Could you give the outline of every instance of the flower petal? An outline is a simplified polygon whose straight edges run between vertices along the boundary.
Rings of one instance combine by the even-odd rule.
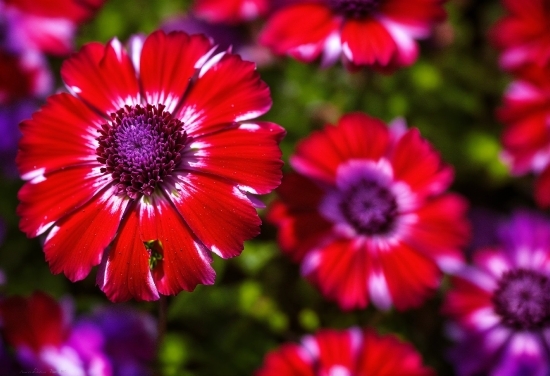
[[[139,87],[134,67],[131,60],[118,39],[113,39],[105,45],[95,42],[84,45],[80,50],[64,62],[61,68],[61,76],[68,90],[106,116],[117,111],[125,105],[132,105],[140,103]]]
[[[203,35],[194,35],[190,36],[182,32],[177,32],[166,34],[160,30],[151,34],[145,41],[141,52],[140,67],[140,80],[145,98],[148,103],[155,105],[160,103],[165,105],[167,111],[173,112],[184,94],[192,78],[197,72],[197,63],[203,56],[207,54],[212,46],[209,40]]]
[[[191,164],[195,169],[228,179],[229,181],[234,182],[243,190],[256,194],[264,194],[268,193],[279,185],[282,177],[281,166],[282,168],[281,153],[278,144],[285,133],[283,128],[273,123],[259,122],[252,124],[242,124],[229,129],[196,139],[196,147],[198,151],[193,154],[193,159],[197,160]],[[190,148],[195,148],[193,143]]]
[[[55,275],[62,272],[73,282],[85,278],[89,273],[92,267],[100,263],[103,252],[115,236],[128,201],[115,195],[115,188],[111,187],[79,209],[56,223],[45,240],[44,251],[51,270]]]
[[[254,63],[243,61],[238,55],[224,54],[215,56],[204,65],[195,84],[191,87],[182,107],[177,116],[184,124],[184,128],[189,135],[194,136],[202,135],[219,130],[234,122],[253,119],[267,112],[271,106],[272,102],[268,86],[261,80]]]
[[[341,163],[351,159],[370,159],[376,161],[386,154],[389,143],[389,130],[381,120],[359,113],[352,113],[342,117],[336,127],[328,125],[321,131],[314,132],[306,139],[298,144],[295,155],[289,160],[294,169],[307,176],[329,182],[334,183],[337,174],[337,170]]]
[[[114,302],[126,301],[132,298],[149,301],[160,299],[149,266],[149,255],[139,232],[139,208],[133,204],[125,216],[115,239],[105,258],[97,275],[97,284],[110,300]]]
[[[32,119],[23,121],[20,126],[23,136],[19,145],[20,150],[17,157],[17,164],[23,179],[29,180],[49,172],[75,165],[80,165],[86,163],[93,165],[97,164],[97,156],[95,152],[97,143],[95,139],[98,135],[97,131],[105,120],[99,116],[77,98],[65,93],[51,96],[41,110],[35,113]]]
[[[240,254],[243,248],[243,242],[259,234],[259,226],[261,222],[252,204],[245,194],[233,185],[223,180],[204,175],[192,173],[185,176],[180,174],[176,187],[177,192],[166,192],[191,230],[204,245],[222,258],[234,257]]]
[[[378,21],[372,18],[366,18],[362,20],[349,19],[344,22],[341,34],[341,39],[344,53],[348,60],[355,65],[374,65],[387,66],[396,53],[396,46],[395,42],[386,28]]]
[[[149,202],[143,199],[140,211],[140,226],[141,238],[145,241],[158,240],[162,248],[157,250],[162,258],[153,269],[153,276],[159,292],[164,295],[174,295],[182,291],[193,291],[197,284],[210,285],[214,283],[215,273],[211,266],[212,259],[211,254],[193,234],[176,210],[166,198],[152,195]],[[204,209],[200,208],[199,213]]]
[[[99,172],[99,168],[92,168],[90,166],[71,167],[42,176],[28,182],[22,187],[18,194],[20,204],[17,209],[17,213],[21,217],[20,228],[29,237],[34,237],[41,234],[62,217],[76,210],[99,192],[111,181],[111,177]]]

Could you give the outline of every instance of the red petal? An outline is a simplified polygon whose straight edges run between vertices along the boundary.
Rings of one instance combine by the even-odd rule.
[[[277,192],[281,198],[270,206],[266,219],[278,226],[278,242],[283,252],[287,253],[295,262],[301,262],[307,252],[318,245],[320,240],[330,232],[332,224],[322,217],[319,213],[318,208],[324,192],[309,179],[297,174],[285,174],[282,183]]]
[[[212,261],[210,252],[199,242],[173,206],[162,197],[152,196],[150,202],[142,201],[140,214],[141,218],[140,226],[141,236],[144,241],[157,240],[162,244],[162,258],[154,269],[153,274],[159,293],[166,295],[175,295],[183,290],[193,291],[197,284],[209,285],[214,283],[215,273],[210,264]]]
[[[480,309],[487,307],[492,307],[492,293],[484,289],[472,282],[460,277],[453,276],[451,279],[451,284],[452,288],[447,292],[441,312],[458,320],[467,317],[472,313]]]
[[[419,131],[415,128],[408,130],[405,135],[401,137],[395,147],[392,157],[392,164],[394,168],[394,172],[395,180],[403,180],[418,194],[438,194],[448,188],[452,181],[453,177],[453,171],[451,167],[444,164],[438,152],[424,139],[420,135]]]
[[[126,301],[132,298],[149,301],[159,299],[159,295],[153,279],[149,265],[149,255],[139,232],[139,209],[136,205],[132,205],[125,216],[118,233],[103,263],[100,271],[97,275],[97,283],[109,299],[114,302],[119,302]]]
[[[272,49],[278,55],[289,54],[299,60],[306,62],[310,62],[316,59],[322,52],[327,38],[340,27],[340,21],[325,4],[295,4],[283,8],[269,19],[259,38],[260,43]]]
[[[79,52],[73,55],[62,64],[61,75],[63,80],[70,91],[102,113],[108,115],[118,110],[127,104],[131,105],[140,103],[139,88],[135,70],[129,57],[121,44],[116,38],[105,45],[95,42],[84,45]]]
[[[354,374],[355,363],[356,347],[361,338],[352,334],[360,334],[354,329],[343,331],[339,331],[331,329],[324,329],[316,334],[315,338],[319,350],[318,359],[319,369],[328,371],[329,372],[318,372],[321,374],[333,374],[330,371],[335,366],[344,368],[350,371],[348,374]],[[343,372],[341,374],[347,374]]]
[[[388,149],[389,143],[389,131],[385,124],[378,119],[359,113],[354,113],[343,116],[336,127],[328,125],[321,131],[313,132],[309,137],[298,144],[295,155],[291,159],[292,166],[298,171],[306,176],[334,183],[336,176],[336,172],[340,164],[351,159],[371,159],[375,161],[384,156]]]
[[[468,244],[470,236],[470,227],[466,217],[468,205],[465,199],[460,196],[452,194],[446,194],[429,201],[416,211],[418,221],[411,226],[410,233],[407,231],[407,238],[403,240],[412,247],[418,250],[428,257],[437,262],[446,271],[450,272],[464,262],[464,256],[461,248]],[[447,270],[445,266],[452,268]]]
[[[153,33],[145,40],[141,54],[139,75],[146,101],[151,104],[165,104],[168,112],[173,112],[184,94],[191,80],[196,73],[197,63],[212,47],[210,41],[203,35],[196,35],[190,36],[182,32],[176,32],[166,35],[162,30]]]
[[[194,13],[198,16],[207,20],[212,23],[225,23],[236,24],[241,22],[254,19],[263,14],[268,10],[268,0],[199,0],[195,2]]]
[[[243,190],[257,194],[264,194],[268,193],[280,184],[282,175],[281,168],[283,164],[278,143],[285,133],[284,129],[273,123],[258,122],[253,124],[244,124],[197,139],[198,143],[197,147],[198,151],[193,154],[193,159],[197,161],[193,163],[193,167],[200,171],[223,177],[237,184]]]
[[[249,200],[238,188],[224,180],[216,179],[209,176],[190,173],[185,176],[181,175],[176,185],[177,193],[167,192],[179,212],[192,231],[205,246],[223,258],[233,257],[239,255],[243,248],[243,242],[259,234],[259,226],[261,222],[254,208]]]
[[[344,53],[351,62],[356,65],[375,65],[386,66],[396,53],[397,47],[392,37],[383,25],[378,21],[372,18],[367,18],[363,20],[348,19],[344,24],[341,34],[341,39]]]
[[[57,222],[48,235],[44,245],[44,251],[51,270],[55,274],[63,272],[73,282],[85,278],[89,273],[92,267],[100,263],[103,252],[115,236],[128,201],[115,195],[115,188],[110,188],[73,213]]]
[[[390,251],[378,252],[378,256],[382,271],[385,276],[395,307],[399,310],[404,310],[409,308],[418,307],[427,297],[433,293],[439,284],[440,280],[441,274],[435,263],[420,254],[403,243],[395,245]]]
[[[26,183],[19,191],[18,196],[20,203],[17,209],[17,213],[21,217],[20,228],[29,237],[34,237],[43,233],[56,221],[75,210],[94,196],[112,180],[109,176],[99,173],[97,169],[93,170],[89,165],[69,168],[49,174]]]
[[[308,358],[304,359],[304,354],[306,354],[300,346],[296,344],[290,343],[282,346],[276,350],[268,353],[265,357],[262,368],[258,370],[254,373],[254,376],[279,376],[283,375],[288,376],[315,376],[313,362],[313,360]]]
[[[184,123],[184,128],[189,135],[196,136],[213,132],[226,127],[228,123],[253,119],[267,112],[272,103],[268,86],[261,80],[254,63],[243,61],[238,55],[226,54],[217,62],[219,55],[213,57],[202,69],[196,82],[191,88],[177,117]]]
[[[550,207],[550,166],[546,166],[546,167],[538,177],[535,184],[535,198],[538,205],[543,208],[547,208]]]
[[[16,348],[27,347],[38,354],[45,346],[58,346],[62,344],[67,334],[67,330],[60,305],[52,298],[41,292],[35,292],[31,297],[27,299],[20,297],[10,297],[5,299],[0,302],[0,315],[2,322],[2,331],[7,342],[12,346]]]
[[[51,96],[42,109],[34,114],[32,119],[21,122],[21,129],[23,136],[19,144],[19,153],[17,157],[17,164],[23,179],[28,180],[46,173],[74,165],[79,165],[90,162],[90,169],[97,164],[97,155],[95,155],[97,131],[105,121],[79,100],[68,94],[63,93]]]
[[[446,12],[443,6],[444,1],[440,0],[390,0],[381,2],[379,10],[385,16],[396,22],[427,30],[433,25],[433,23],[445,20],[446,16]]]
[[[368,281],[372,267],[370,259],[365,251],[356,245],[353,240],[339,240],[331,243],[321,249],[314,251],[305,258],[302,265],[302,269],[306,277],[315,283],[326,297],[337,302],[343,310],[348,310],[356,308],[365,308],[368,304]]]
[[[47,1],[25,0],[7,0],[6,3],[19,9],[22,11],[31,15],[59,19],[69,19],[77,22],[81,22],[90,17],[102,4],[105,0],[51,0]]]

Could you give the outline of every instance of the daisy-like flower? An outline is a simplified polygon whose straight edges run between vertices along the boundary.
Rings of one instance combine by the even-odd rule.
[[[302,274],[316,285],[327,298],[337,301],[342,309],[365,308],[371,300],[378,308],[387,309],[394,305],[399,309],[417,306],[439,285],[442,269],[450,271],[462,264],[462,253],[460,249],[467,241],[469,229],[465,218],[466,202],[459,196],[444,192],[452,182],[453,174],[451,167],[443,164],[439,155],[420,135],[417,129],[406,130],[403,120],[396,121],[391,130],[380,120],[359,113],[344,115],[336,126],[328,125],[322,130],[313,133],[299,144],[290,160],[292,167],[299,173],[286,176],[278,192],[280,197],[271,207],[268,218],[279,227],[279,240],[282,250],[301,265]]]
[[[547,65],[550,61],[550,36],[548,26],[550,23],[550,4],[545,0],[502,0],[502,3],[507,10],[508,14],[498,21],[492,29],[490,36],[492,42],[501,52],[499,62],[502,69],[512,71],[526,64],[531,63],[541,66]]]
[[[503,98],[503,105],[497,112],[498,119],[507,126],[502,135],[502,141],[504,148],[503,159],[511,168],[513,173],[517,175],[533,172],[538,176],[535,186],[535,199],[540,206],[546,207],[550,206],[550,132],[548,127],[550,123],[550,68],[533,65],[528,65],[517,72],[517,78],[508,87]]]
[[[19,192],[20,227],[30,238],[48,232],[44,244],[45,257],[53,273],[63,273],[73,282],[88,276],[92,267],[101,263],[97,283],[112,301],[121,301],[129,299],[154,300],[161,294],[170,295],[193,290],[197,284],[213,284],[215,273],[211,266],[212,251],[223,258],[237,256],[243,248],[243,241],[257,236],[261,222],[254,207],[263,205],[253,194],[266,194],[280,184],[282,162],[278,144],[285,131],[276,124],[251,120],[266,112],[271,105],[269,89],[256,72],[255,65],[229,53],[212,54],[215,48],[205,36],[156,31],[147,38],[133,37],[128,52],[116,38],[106,44],[90,43],[63,63],[61,75],[70,92],[51,96],[43,108],[21,124],[22,136],[17,162],[23,179],[28,181]]]
[[[400,67],[411,65],[418,57],[418,46],[416,40],[428,37],[434,23],[444,20],[446,13],[442,6],[443,0],[302,0],[281,9],[271,16],[260,36],[260,43],[269,47],[277,54],[282,55],[286,54],[302,62],[311,62],[322,56],[322,64],[326,66],[332,64],[342,56],[345,65],[350,69],[367,66],[387,71]]]
[[[500,227],[500,245],[480,250],[474,255],[473,266],[466,266],[451,278],[451,288],[446,296],[443,311],[454,320],[449,327],[449,334],[457,342],[450,355],[458,375],[522,375],[529,376],[550,374],[550,356],[547,351],[550,346],[550,220],[531,213],[521,212],[514,215],[510,221]]]
[[[72,51],[77,26],[92,17],[101,6],[105,0],[0,0],[0,28],[3,33],[0,32],[0,44],[10,49],[18,51],[22,49],[32,49],[56,55],[66,55]]]
[[[379,336],[373,330],[353,328],[339,331],[330,329],[319,330],[316,334],[306,336],[302,339],[301,344],[288,343],[267,354],[261,368],[255,372],[254,376],[278,376],[282,375],[303,376],[388,376],[392,375],[415,376],[430,376],[435,375],[434,371],[422,363],[422,358],[413,346],[400,340],[393,335]]]
[[[2,332],[6,341],[15,351],[15,356],[22,373],[32,373],[31,370],[38,373],[58,374],[70,376],[111,376],[122,375],[145,376],[152,374],[151,365],[154,358],[157,333],[153,318],[149,315],[120,306],[101,309],[89,315],[73,319],[70,301],[58,302],[44,293],[36,292],[30,298],[12,297],[0,301],[0,317],[2,321]]]
[[[269,8],[269,0],[196,0],[191,10],[199,17],[214,23],[237,24],[244,22],[253,20],[265,14]]]

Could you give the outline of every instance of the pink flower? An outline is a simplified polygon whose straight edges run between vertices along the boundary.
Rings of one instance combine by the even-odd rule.
[[[538,177],[535,188],[535,197],[538,204],[544,207],[550,206],[550,132],[548,128],[550,121],[550,68],[533,65],[529,65],[518,71],[516,80],[509,85],[504,95],[502,108],[498,110],[497,116],[506,126],[502,136],[502,141],[504,148],[503,158],[511,167],[514,174],[521,175],[533,171]]]
[[[365,308],[371,300],[378,308],[387,309],[394,305],[400,310],[417,306],[439,286],[442,270],[451,271],[462,263],[461,247],[467,242],[469,229],[465,218],[466,202],[457,195],[444,193],[453,180],[453,170],[441,161],[440,157],[426,140],[422,139],[417,129],[407,130],[396,123],[390,131],[382,121],[360,113],[342,116],[337,126],[328,125],[322,130],[314,133],[300,143],[290,161],[293,168],[300,174],[287,175],[278,191],[280,198],[272,206],[267,218],[279,227],[279,242],[282,248],[293,260],[301,263],[302,274],[315,284],[327,298],[337,301],[342,309]]]
[[[428,37],[434,23],[441,21],[447,16],[442,6],[443,0],[301,0],[280,10],[271,17],[260,36],[260,43],[269,47],[277,54],[287,54],[300,61],[311,62],[322,56],[322,65],[331,65],[342,55],[344,64],[352,70],[362,66],[369,66],[386,71],[412,64],[418,57],[418,46],[416,40]]]
[[[502,53],[499,60],[502,68],[509,71],[519,68],[526,64],[533,63],[540,66],[547,65],[550,61],[550,32],[549,28],[550,22],[550,7],[546,0],[501,0],[508,13],[508,14],[497,22],[491,31],[490,37],[493,43]]]
[[[380,336],[371,330],[353,328],[339,331],[330,329],[322,330],[313,335],[304,336],[300,344],[288,343],[266,355],[263,366],[255,372],[254,376],[278,376],[282,375],[303,376],[320,376],[351,375],[355,376],[386,375],[434,376],[436,372],[422,364],[422,358],[411,345],[403,342],[393,335]]]
[[[217,23],[236,24],[255,19],[263,15],[268,11],[269,5],[269,0],[196,0],[192,10],[197,16],[210,22]]]
[[[92,267],[101,263],[97,283],[112,301],[121,301],[129,299],[154,300],[161,294],[170,295],[193,290],[197,284],[213,284],[215,273],[211,266],[212,252],[223,258],[237,256],[243,248],[243,241],[257,236],[261,222],[255,210],[262,203],[252,195],[268,193],[280,183],[282,162],[278,144],[285,131],[277,124],[251,120],[267,111],[271,105],[269,90],[256,71],[253,63],[242,61],[239,56],[224,52],[211,56],[214,48],[207,37],[176,32],[168,34],[158,31],[145,38],[132,38],[128,52],[116,38],[105,45],[91,42],[63,63],[61,75],[71,94],[63,93],[51,96],[44,107],[21,125],[23,135],[17,161],[23,179],[28,181],[19,192],[20,227],[30,238],[48,232],[44,245],[45,256],[53,273],[63,273],[73,282],[88,276]]]
[[[102,5],[105,0],[0,0],[0,24],[5,23],[6,31],[4,43],[7,47],[14,50],[29,49],[35,49],[47,53],[62,55],[69,54],[72,50],[77,26],[91,17]]]
[[[447,332],[456,343],[450,353],[450,358],[459,376],[489,375],[494,376],[535,375],[548,375],[550,371],[550,357],[548,350],[550,343],[550,220],[532,213],[520,212],[499,228],[500,244],[479,250],[474,256],[472,266],[465,266],[452,277],[451,286],[444,303],[443,310],[452,320]]]

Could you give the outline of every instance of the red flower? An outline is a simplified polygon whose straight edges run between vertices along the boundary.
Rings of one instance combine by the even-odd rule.
[[[353,328],[342,331],[325,329],[303,338],[300,345],[291,343],[285,344],[278,349],[267,354],[262,368],[255,372],[254,376],[278,376],[282,375],[303,376],[331,376],[336,375],[371,376],[394,375],[421,376],[430,376],[435,375],[433,370],[423,365],[421,357],[411,345],[403,342],[393,335],[387,335],[381,336],[368,329],[361,330]]]
[[[208,21],[218,23],[237,24],[245,21],[249,21],[257,18],[265,14],[269,7],[268,0],[196,0],[193,10],[196,15]]]
[[[22,47],[36,49],[48,53],[60,55],[66,55],[72,51],[74,35],[78,25],[91,17],[102,5],[105,0],[0,0],[0,23],[6,22],[6,31],[5,42],[10,48],[18,50]]]
[[[342,309],[362,308],[367,306],[370,299],[380,309],[388,309],[393,303],[399,310],[417,306],[438,286],[441,275],[440,269],[452,270],[462,263],[461,246],[467,242],[468,228],[465,218],[466,202],[455,194],[443,194],[453,179],[452,169],[442,163],[440,157],[415,129],[407,130],[394,127],[391,131],[380,120],[358,113],[343,116],[336,127],[330,125],[301,142],[291,160],[291,165],[300,173],[286,176],[278,192],[281,198],[271,208],[268,218],[279,227],[279,241],[283,250],[302,266],[302,273],[319,288],[326,297],[339,303]]]
[[[211,56],[214,49],[209,40],[201,35],[155,32],[145,39],[136,37],[131,40],[128,53],[116,38],[105,45],[91,42],[62,64],[61,75],[71,94],[63,93],[51,96],[44,107],[29,120],[20,124],[23,135],[17,161],[23,179],[28,180],[19,193],[20,228],[31,238],[50,230],[44,244],[46,258],[53,273],[64,273],[72,282],[85,278],[93,266],[101,263],[97,283],[112,301],[123,301],[133,297],[144,300],[158,299],[160,294],[168,295],[195,288],[196,284],[213,284],[215,273],[211,266],[211,251],[224,258],[237,256],[243,248],[243,241],[258,235],[260,222],[254,206],[262,204],[251,195],[268,193],[280,183],[282,165],[278,143],[285,132],[279,125],[265,122],[246,122],[266,112],[271,104],[269,89],[256,72],[255,65],[227,52]]]
[[[416,40],[428,37],[433,24],[444,19],[446,14],[442,6],[443,0],[317,0],[311,1],[303,0],[282,9],[273,15],[260,36],[260,42],[269,47],[277,54],[287,54],[303,62],[310,62],[322,55],[323,65],[331,65],[342,55],[346,67],[354,69],[360,66],[370,66],[387,70],[412,64],[417,59],[418,51]]]
[[[512,168],[512,172],[519,175],[532,172],[538,175],[535,190],[535,197],[539,205],[545,207],[550,206],[550,132],[548,128],[550,120],[550,68],[533,65],[529,65],[518,71],[516,80],[510,84],[503,97],[503,106],[497,113],[498,119],[507,125],[502,137],[503,146],[505,150],[503,156],[505,160]]]
[[[501,0],[509,13],[497,22],[491,31],[491,39],[496,47],[502,51],[500,58],[500,64],[503,69],[508,70],[513,70],[529,63],[533,63],[540,66],[547,65],[550,61],[550,4],[545,0]]]

